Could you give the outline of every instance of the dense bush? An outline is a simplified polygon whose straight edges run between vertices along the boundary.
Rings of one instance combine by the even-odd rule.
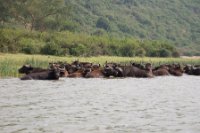
[[[101,28],[107,31],[110,30],[110,25],[108,20],[104,18],[100,17],[97,21],[96,26],[97,28]]]
[[[103,35],[97,35],[99,36],[92,35],[88,35],[79,33],[63,32],[41,32],[22,30],[2,29],[0,33],[0,52],[6,52],[15,53],[20,52],[30,54],[35,54],[58,55],[62,55],[85,56],[94,56],[103,55],[124,56],[131,57],[135,56],[166,57],[174,56],[175,57],[179,56],[178,52],[173,46],[166,42],[162,41],[149,41],[151,40],[142,41],[132,38],[118,39],[111,36]]]
[[[41,50],[41,49],[43,46],[44,45],[43,42],[41,42],[35,39],[26,38],[22,38],[22,40],[21,38],[19,42],[21,50],[20,52],[22,52],[28,54],[40,54]]]
[[[61,47],[61,46],[57,44],[53,41],[49,41],[51,42],[47,42],[43,48],[42,47],[41,51],[42,54],[53,55],[64,55],[64,51]]]
[[[69,49],[69,53],[74,56],[86,56],[88,52],[88,50],[86,46],[87,45],[80,44],[76,44],[74,45]]]
[[[172,52],[167,49],[162,48],[162,49],[159,50],[159,53],[160,57],[168,57],[172,56]]]

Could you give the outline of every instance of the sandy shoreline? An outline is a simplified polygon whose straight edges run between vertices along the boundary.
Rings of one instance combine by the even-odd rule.
[[[200,59],[200,56],[181,56],[181,58],[190,59]]]

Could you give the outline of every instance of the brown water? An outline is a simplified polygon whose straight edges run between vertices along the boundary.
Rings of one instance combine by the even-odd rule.
[[[16,133],[20,132],[24,133],[29,132],[35,133],[46,132],[58,133],[62,132],[69,133],[135,133],[148,133],[152,132],[161,133],[200,133],[200,77],[191,76],[175,77],[169,76],[171,77],[167,77],[148,79],[137,79],[133,78],[121,79],[61,79],[58,81],[21,81],[18,79],[0,79],[0,133],[7,133],[11,132]]]

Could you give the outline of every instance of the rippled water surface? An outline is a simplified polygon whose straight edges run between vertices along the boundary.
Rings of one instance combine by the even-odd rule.
[[[200,77],[191,76],[175,77],[167,77],[148,79],[137,79],[133,78],[121,79],[61,79],[58,81],[21,81],[18,79],[0,79],[0,132],[3,133],[12,132],[16,133],[20,132],[31,132],[35,133],[42,132],[50,132],[54,133],[58,132],[75,133],[135,133],[147,133],[151,132],[164,133],[200,133]]]

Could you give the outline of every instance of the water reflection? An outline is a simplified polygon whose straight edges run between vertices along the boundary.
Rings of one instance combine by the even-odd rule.
[[[133,78],[121,79],[62,79],[58,81],[21,81],[18,79],[0,79],[0,128],[1,132],[46,132],[93,133],[109,133],[118,132],[116,133],[133,132],[156,132],[160,133],[169,132],[181,132],[199,133],[200,131],[200,78],[193,76],[185,76],[181,77],[167,77],[148,79],[137,79]]]

